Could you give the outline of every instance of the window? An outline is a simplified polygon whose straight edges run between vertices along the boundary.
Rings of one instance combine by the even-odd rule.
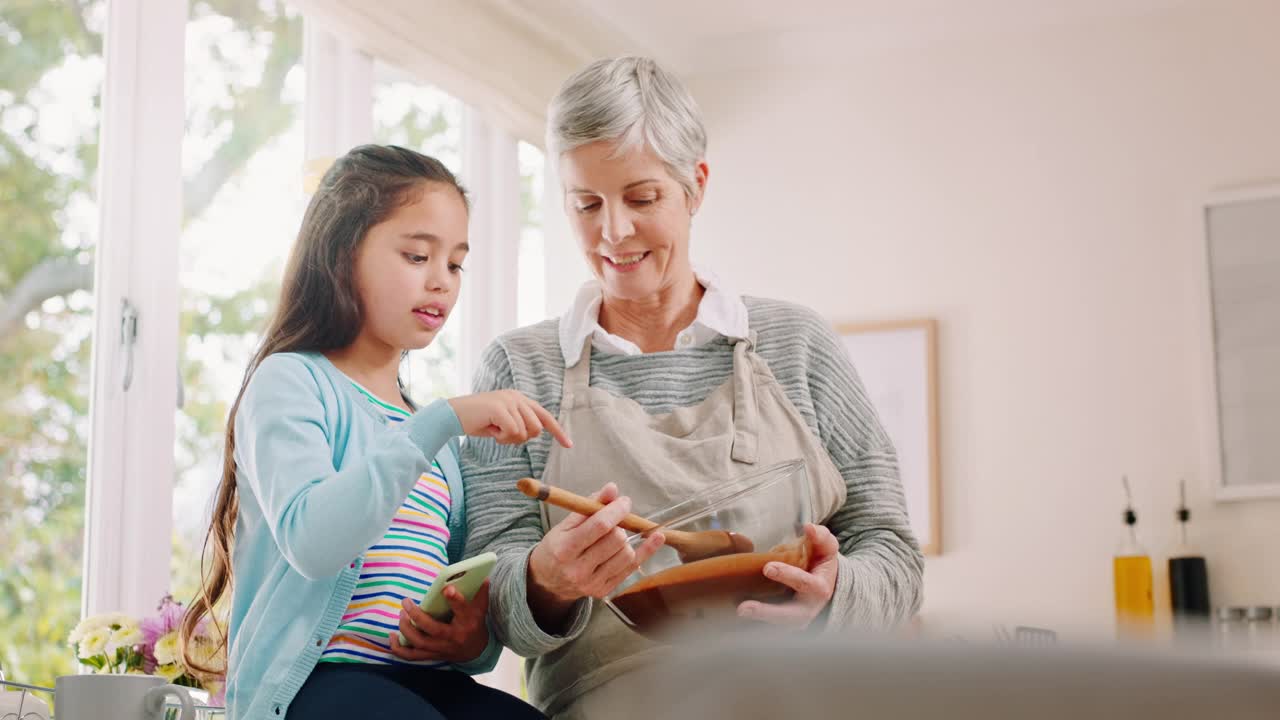
[[[186,125],[183,141],[184,213],[179,255],[181,406],[176,412],[171,591],[180,602],[192,599],[200,583],[200,560],[214,491],[221,478],[226,417],[277,297],[283,266],[304,213],[302,104],[305,85],[302,64],[302,21],[297,12],[283,2],[233,3],[192,2],[186,29],[185,69]]]
[[[545,155],[538,147],[520,141],[517,152],[520,177],[521,213],[520,240],[518,256],[518,326],[526,326],[547,318],[546,301],[546,270],[544,248],[543,200],[545,189]]]
[[[91,339],[94,326],[93,258],[98,216],[94,188],[103,69],[102,45],[106,18],[105,2],[49,0],[11,4],[0,19],[0,151],[0,306],[0,664],[11,679],[51,685],[56,676],[75,671],[75,661],[65,649],[66,633],[80,617]]]
[[[5,9],[0,30],[0,222],[5,229],[0,248],[0,662],[11,679],[46,684],[77,669],[64,641],[86,604],[91,612],[142,611],[167,584],[177,599],[187,602],[199,588],[200,560],[214,489],[220,481],[226,418],[277,296],[282,267],[305,209],[303,21],[299,11],[284,0],[193,0],[155,12],[107,14],[107,0],[29,0]],[[460,101],[388,65],[374,62],[371,99],[346,104],[348,113],[372,125],[343,124],[352,139],[399,144],[437,157],[457,173],[462,169],[464,109]],[[541,254],[542,153],[527,144],[518,149],[522,199],[519,253],[507,245],[497,259],[510,272],[510,258],[519,255],[520,277],[473,284],[472,306],[511,313],[496,320],[487,312],[486,341],[515,320],[514,298],[491,291],[519,286],[520,323],[541,320],[545,291]],[[459,355],[466,308],[460,306],[432,347],[411,354],[402,372],[417,403],[465,392]],[[126,393],[117,377],[105,378],[90,420],[91,363],[105,363],[115,373],[127,363],[114,346],[122,297],[136,298],[151,344],[140,356],[143,367]],[[105,107],[111,120],[102,124],[103,36],[109,21],[123,42],[110,48],[112,61],[139,81]],[[487,185],[498,175],[506,185],[489,213],[513,227],[514,177],[507,169],[482,171],[473,182]],[[107,127],[106,183],[101,219],[96,189],[100,127]],[[350,97],[371,97],[367,71],[348,76]],[[97,242],[107,251],[99,288],[91,288]],[[171,565],[143,556],[165,540],[172,543]],[[337,94],[307,108],[334,116],[342,105]],[[91,461],[95,478],[92,513],[86,517],[86,474]],[[131,235],[136,218],[170,215]],[[107,447],[121,450],[105,460],[88,457],[91,434],[96,458]],[[85,587],[81,587],[87,536],[90,559]],[[178,410],[165,395],[180,385]],[[175,246],[181,180],[181,233]],[[95,330],[110,342],[91,348]],[[177,139],[184,116],[179,177]],[[170,470],[169,418],[175,423]],[[160,197],[149,209],[133,200]],[[181,68],[176,45],[185,36]],[[94,291],[109,299],[95,308]],[[511,144],[500,155],[510,167]],[[341,152],[325,145],[319,155]]]
[[[461,167],[461,147],[462,103],[436,88],[418,81],[391,65],[375,61],[373,104],[375,142],[402,146],[436,158],[457,175]],[[465,320],[465,306],[460,302],[451,314],[445,326],[428,347],[410,353],[400,372],[411,400],[420,406],[438,398],[455,396],[466,391],[460,366],[461,328]],[[464,272],[464,283],[469,281]]]

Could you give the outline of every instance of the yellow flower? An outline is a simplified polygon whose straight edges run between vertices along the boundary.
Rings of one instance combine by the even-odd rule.
[[[185,670],[180,664],[175,663],[158,665],[154,673],[168,682],[172,682],[184,674]]]
[[[180,652],[177,631],[173,631],[158,639],[153,650],[157,663],[164,665],[175,663],[179,656]]]
[[[225,671],[226,665],[226,659],[223,650],[216,641],[200,635],[191,643],[190,653],[195,663],[202,667],[221,672]]]
[[[138,622],[130,616],[120,613],[105,613],[85,618],[78,623],[68,636],[68,643],[77,644],[92,630],[103,628],[110,630],[139,628]]]
[[[76,644],[80,642],[88,632],[101,627],[104,627],[107,616],[103,615],[97,615],[82,619],[69,634],[68,642],[72,644]]]
[[[138,625],[137,621],[130,616],[122,613],[113,613],[102,616],[102,623],[113,630],[137,627]]]
[[[113,654],[118,648],[132,648],[145,640],[142,631],[137,627],[123,627],[120,629],[112,632],[106,647],[108,655]]]
[[[96,627],[85,633],[80,642],[78,656],[82,659],[88,659],[94,656],[104,653],[108,641],[111,635],[111,631],[104,627]]]

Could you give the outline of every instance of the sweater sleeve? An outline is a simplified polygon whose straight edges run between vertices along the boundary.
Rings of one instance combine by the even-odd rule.
[[[290,565],[309,580],[335,575],[385,533],[397,508],[449,438],[462,432],[459,422],[448,402],[436,401],[406,421],[405,433],[387,433],[367,450],[361,462],[338,472],[332,461],[335,430],[327,420],[320,387],[305,362],[283,353],[266,358],[256,370],[237,411],[234,423],[237,481],[260,506],[271,535]]]
[[[499,661],[503,647],[502,643],[498,641],[491,622],[487,625],[489,638],[486,648],[476,659],[463,663],[455,663],[450,666],[456,670],[469,675],[476,675],[483,674],[493,671]]]
[[[814,312],[807,319],[811,341],[806,373],[821,439],[846,484],[847,500],[826,523],[842,548],[836,587],[827,614],[827,628],[892,626],[911,617],[919,608],[922,596],[923,557],[910,526],[895,451],[850,360],[834,331]]]
[[[471,437],[463,444],[462,461],[467,481],[468,556],[492,550],[498,555],[491,582],[490,622],[501,642],[523,657],[536,657],[552,651],[580,635],[585,629],[591,610],[590,598],[578,601],[571,612],[563,635],[548,634],[537,622],[528,604],[527,585],[527,565],[530,552],[543,536],[540,511],[536,501],[525,496],[516,489],[516,480],[533,475],[527,446],[500,445],[492,439]],[[474,384],[474,392],[484,392],[515,387],[509,359],[501,343],[494,342],[484,353]]]

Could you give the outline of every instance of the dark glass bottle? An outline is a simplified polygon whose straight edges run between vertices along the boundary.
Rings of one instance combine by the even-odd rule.
[[[1206,559],[1195,550],[1189,536],[1189,526],[1190,512],[1186,506],[1185,493],[1185,481],[1182,482],[1181,504],[1176,513],[1180,526],[1180,543],[1168,560],[1168,573],[1170,588],[1170,601],[1174,622],[1175,635],[1180,639],[1193,639],[1202,636],[1208,624],[1210,613],[1210,600]]]

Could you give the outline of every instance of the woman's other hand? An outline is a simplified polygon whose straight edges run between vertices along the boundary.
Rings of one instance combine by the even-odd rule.
[[[795,596],[787,602],[774,604],[751,601],[746,601],[738,605],[738,616],[785,627],[805,628],[825,609],[834,592],[838,571],[839,545],[834,535],[824,526],[809,524],[804,528],[807,538],[814,548],[814,554],[809,571],[779,562],[769,562],[763,569],[765,576],[795,590]]]

